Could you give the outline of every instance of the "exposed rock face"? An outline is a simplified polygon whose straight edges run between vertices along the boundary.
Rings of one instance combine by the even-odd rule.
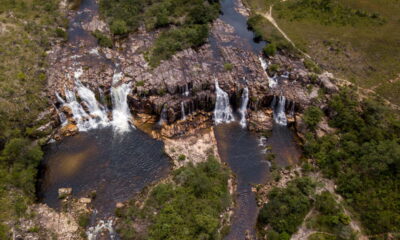
[[[72,41],[63,46],[56,46],[49,54],[49,60],[52,64],[48,71],[48,87],[51,92],[58,91],[62,96],[64,88],[73,89],[75,84],[74,73],[79,67],[83,67],[83,73],[80,78],[81,82],[95,91],[100,87],[108,94],[116,68],[123,73],[122,82],[132,82],[132,92],[129,96],[129,103],[134,113],[143,113],[159,115],[164,105],[167,109],[167,122],[172,123],[182,118],[182,101],[187,115],[200,110],[207,112],[213,111],[215,103],[215,91],[214,84],[217,79],[221,88],[229,94],[231,103],[235,110],[240,104],[240,97],[244,87],[248,85],[250,97],[249,108],[255,110],[270,106],[273,96],[285,95],[289,103],[296,102],[296,110],[300,110],[311,101],[309,94],[303,86],[308,83],[308,75],[301,60],[294,60],[284,56],[278,55],[270,60],[271,63],[279,64],[281,68],[277,75],[279,87],[271,89],[268,85],[268,76],[265,70],[261,67],[259,53],[255,53],[248,47],[248,43],[236,35],[234,28],[218,19],[213,24],[210,38],[208,43],[197,49],[187,49],[178,53],[171,59],[163,62],[153,70],[145,60],[144,52],[152,45],[156,33],[148,33],[142,29],[116,44],[114,49],[102,48],[81,42],[78,49]],[[88,31],[99,30],[108,33],[108,29],[95,13],[90,21],[82,23],[83,28]],[[235,8],[244,10],[242,14],[247,13],[242,5]],[[232,69],[224,67],[227,62],[231,65]],[[66,134],[74,134],[70,130]],[[58,101],[52,95],[54,102]],[[291,73],[286,76],[286,71]]]
[[[28,213],[25,218],[20,219],[19,229],[13,229],[13,233],[14,239],[30,239],[35,240],[48,239],[71,240],[79,240],[84,239],[82,234],[85,230],[81,228],[78,223],[78,218],[83,214],[90,214],[91,210],[89,208],[87,199],[71,199],[63,201],[66,207],[66,211],[61,211],[59,212],[51,208],[44,204],[37,204],[33,205],[28,209]],[[69,189],[62,189],[67,191]]]
[[[197,163],[206,161],[208,156],[212,155],[219,159],[219,156],[217,148],[217,144],[213,129],[209,127],[208,129],[198,130],[196,134],[191,134],[184,137],[179,138],[167,139],[164,140],[166,153],[171,157],[174,162],[174,167],[178,168],[190,162],[195,164]]]

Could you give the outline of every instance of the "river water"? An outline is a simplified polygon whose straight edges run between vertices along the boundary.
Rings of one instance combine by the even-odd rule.
[[[149,184],[168,175],[170,166],[168,157],[163,153],[163,143],[154,139],[137,129],[132,129],[121,134],[115,134],[115,129],[109,126],[86,131],[71,137],[67,137],[60,142],[48,144],[43,162],[38,194],[42,201],[55,208],[59,207],[58,189],[64,187],[72,187],[74,196],[79,197],[87,196],[92,190],[96,190],[96,197],[93,202],[99,218],[105,218],[113,215],[115,204],[131,198]],[[248,131],[239,124],[239,117],[234,114],[237,121],[219,124],[214,129],[221,158],[228,164],[236,176],[238,185],[236,199],[236,207],[230,232],[226,239],[235,239],[242,240],[248,235],[255,237],[255,227],[258,211],[255,199],[255,195],[251,190],[252,184],[261,184],[267,182],[269,175],[269,163],[265,160],[265,156],[259,143],[259,137]],[[278,165],[283,166],[295,163],[299,157],[299,151],[294,140],[293,133],[285,126],[275,124],[272,135],[267,141],[276,157]],[[224,22],[234,27],[236,33],[245,44],[244,47],[259,54],[266,43],[253,41],[254,34],[247,29],[247,19],[236,11],[237,0],[222,0],[221,5],[223,14],[219,17]],[[72,44],[71,51],[77,51],[84,40],[89,49],[97,46],[94,38],[82,29],[81,22],[89,21],[98,8],[94,0],[82,0],[78,13],[70,23],[68,42]],[[98,61],[105,61],[102,56],[97,56]],[[97,64],[95,59],[92,64]]]
[[[256,239],[255,225],[257,220],[258,212],[255,195],[251,188],[252,184],[262,184],[267,182],[269,178],[269,168],[270,164],[266,160],[266,155],[262,152],[265,147],[259,146],[259,137],[242,128],[237,121],[226,124],[220,124],[215,127],[215,134],[217,139],[218,149],[221,157],[230,167],[236,176],[238,187],[237,185],[236,206],[230,231],[225,240],[243,240],[249,237],[252,239]],[[277,165],[283,167],[297,162],[300,156],[300,151],[295,141],[294,136],[290,129],[286,126],[274,124],[272,134],[267,140],[267,145],[271,146]],[[254,33],[247,28],[247,19],[236,10],[239,0],[221,0],[222,13],[220,19],[226,23],[234,27],[236,33],[241,39],[244,44],[236,47],[246,47],[258,54],[262,54],[260,53],[266,42],[254,42]]]

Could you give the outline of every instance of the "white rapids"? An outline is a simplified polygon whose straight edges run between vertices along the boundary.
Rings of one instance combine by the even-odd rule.
[[[229,97],[227,93],[222,90],[219,86],[217,79],[215,82],[216,94],[216,100],[214,112],[214,118],[215,124],[226,123],[228,123],[234,120],[234,117],[229,102]]]
[[[286,99],[284,96],[280,96],[279,99],[279,100],[275,107],[274,105],[273,111],[274,109],[274,117],[275,123],[280,124],[278,125],[286,126],[287,124],[287,118],[285,113],[285,109]]]
[[[113,79],[113,85],[111,89],[111,95],[113,107],[112,112],[112,121],[110,121],[107,107],[101,104],[105,104],[105,98],[101,89],[99,90],[101,102],[97,101],[95,93],[81,83],[80,78],[83,73],[82,68],[78,68],[74,73],[76,87],[72,91],[66,88],[64,89],[66,101],[56,92],[55,94],[58,101],[61,105],[61,107],[66,106],[70,109],[79,131],[86,131],[97,128],[106,127],[112,125],[116,132],[120,133],[125,132],[130,130],[130,121],[132,117],[129,108],[127,101],[127,96],[131,89],[130,83],[118,84],[123,75],[119,72],[114,74]],[[57,110],[63,126],[67,124],[66,118],[63,112]],[[78,102],[77,94],[80,97]]]
[[[109,233],[109,237],[110,235],[111,240],[115,240],[116,238],[116,233],[113,227],[113,221],[111,220],[103,221],[105,220],[100,220],[97,225],[93,227],[88,227],[90,228],[86,231],[87,237],[88,240],[96,240],[99,233],[100,234],[101,232],[108,231]]]
[[[247,87],[245,88],[244,89],[241,98],[241,105],[239,109],[239,112],[241,116],[240,123],[240,125],[243,127],[241,128],[245,128],[247,124],[246,123],[246,119],[247,107],[249,99],[249,94],[248,87]]]
[[[111,123],[113,127],[117,133],[122,133],[130,131],[131,122],[132,116],[130,112],[127,100],[127,97],[131,90],[131,83],[125,83],[118,85],[123,75],[121,72],[115,72],[113,78],[113,85],[111,89],[111,95],[113,107],[112,112],[112,117],[113,119]]]

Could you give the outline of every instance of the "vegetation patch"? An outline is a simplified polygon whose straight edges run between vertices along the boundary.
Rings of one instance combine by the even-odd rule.
[[[111,32],[115,35],[125,35],[129,33],[137,31],[140,26],[144,26],[148,31],[157,30],[162,31],[149,51],[147,59],[152,66],[157,66],[161,61],[169,58],[178,51],[191,47],[197,47],[203,44],[206,40],[208,36],[208,24],[218,17],[219,13],[219,5],[218,1],[212,0],[197,0],[193,1],[183,0],[157,0],[153,1],[137,0],[100,0],[100,10],[102,14],[106,18],[110,25]]]
[[[45,89],[46,79],[45,69],[47,65],[45,60],[46,52],[50,47],[52,42],[56,40],[63,40],[67,37],[65,32],[66,22],[58,11],[58,0],[2,0],[0,6],[0,136],[0,239],[10,239],[9,226],[4,223],[12,225],[16,219],[24,215],[29,204],[33,202],[35,190],[37,167],[43,154],[36,140],[43,135],[36,131],[37,127],[49,121],[45,118],[35,122],[40,112],[44,111],[48,104],[43,91]]]
[[[123,239],[215,239],[222,239],[223,235],[220,230],[222,228],[220,215],[230,206],[231,201],[228,186],[229,171],[218,162],[214,157],[210,156],[207,162],[200,163],[195,166],[190,165],[175,170],[172,175],[172,181],[165,183],[158,184],[155,188],[151,190],[147,199],[142,207],[138,207],[135,201],[131,201],[125,208],[118,209],[116,214],[119,218],[117,225],[117,230]]]
[[[335,180],[337,184],[337,190],[345,199],[345,203],[353,209],[363,225],[368,235],[395,233],[400,231],[400,205],[398,204],[400,197],[399,184],[400,186],[400,122],[397,115],[377,99],[365,99],[361,101],[353,91],[348,89],[343,89],[329,101],[329,126],[338,129],[338,134],[327,135],[317,140],[313,134],[308,134],[305,149],[307,157],[315,159],[325,175]]]
[[[313,202],[312,197],[315,190],[315,184],[308,178],[298,178],[288,183],[287,188],[275,188],[271,190],[268,196],[269,201],[264,205],[260,211],[257,224],[259,231],[262,235],[267,235],[269,239],[275,240],[284,239],[290,239],[291,234],[295,233],[303,221],[306,215],[311,209]],[[264,231],[268,228],[267,232]]]

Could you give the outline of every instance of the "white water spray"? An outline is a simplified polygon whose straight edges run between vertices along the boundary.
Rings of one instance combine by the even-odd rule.
[[[161,111],[160,115],[160,119],[159,120],[158,125],[162,126],[163,124],[167,123],[167,111],[166,104],[164,104]]]
[[[189,96],[190,93],[189,90],[188,84],[185,84],[185,92],[184,90],[183,96],[187,96],[185,97]]]
[[[131,83],[126,83],[116,86],[123,76],[121,72],[117,72],[119,73],[114,73],[113,80],[113,85],[111,89],[112,105],[113,103],[112,118],[113,116],[112,124],[113,128],[118,132],[116,133],[122,133],[130,131],[130,122],[132,118],[127,101],[127,97],[131,90]]]
[[[88,88],[83,85],[80,81],[76,81],[77,87],[77,91],[82,101],[87,107],[90,114],[90,116],[95,122],[96,120],[96,125],[104,127],[109,125],[109,120],[107,116],[107,113],[105,109],[97,100],[94,93]]]
[[[241,98],[241,105],[239,109],[239,110],[241,117],[240,124],[244,129],[246,126],[246,119],[247,107],[249,99],[249,94],[248,87],[247,87],[245,88],[244,89]]]
[[[285,126],[287,125],[287,120],[286,116],[285,111],[286,98],[284,96],[280,96],[279,99],[277,106],[274,109],[274,119],[276,123],[280,125]]]
[[[264,70],[265,72],[268,68],[268,64],[262,56],[260,56],[259,59],[260,62],[262,67]]]
[[[115,240],[116,239],[116,235],[115,231],[113,227],[113,221],[111,220],[106,221],[102,220],[100,220],[98,224],[96,226],[92,227],[89,228],[86,232],[88,240],[96,240],[99,233],[103,232],[104,231],[108,231],[110,236],[111,240]]]
[[[215,82],[216,94],[216,100],[214,112],[214,120],[216,124],[224,123],[228,123],[234,120],[233,113],[232,115],[232,110],[229,103],[229,97],[227,93],[222,90],[219,86],[217,79]]]
[[[186,118],[184,104],[185,103],[181,102],[181,109],[182,119],[181,117],[182,120],[186,120]]]
[[[268,80],[269,86],[270,88],[274,88],[277,87],[278,83],[278,78],[276,74],[275,74],[273,78],[272,76],[272,78],[268,76]]]

